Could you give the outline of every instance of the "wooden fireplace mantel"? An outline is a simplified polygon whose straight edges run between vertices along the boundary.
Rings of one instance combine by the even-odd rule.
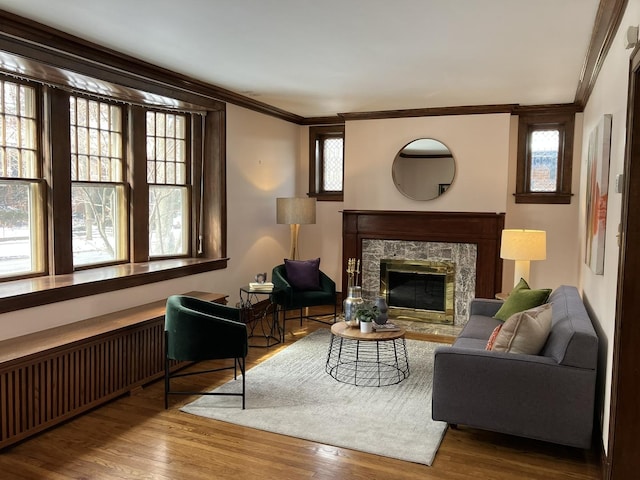
[[[501,238],[501,233],[504,227],[505,213],[441,212],[409,211],[343,210],[343,276],[342,280],[343,290],[347,284],[346,271],[347,259],[354,258],[362,260],[362,240],[367,239],[397,240],[434,242],[465,243],[477,245],[476,282],[476,296],[482,298],[493,298],[502,288],[502,260],[499,255]]]

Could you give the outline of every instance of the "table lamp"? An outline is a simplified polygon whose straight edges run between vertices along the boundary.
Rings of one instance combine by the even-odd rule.
[[[500,256],[504,259],[511,260],[515,260],[514,285],[516,285],[522,277],[528,283],[529,281],[530,261],[535,260],[542,260],[546,259],[546,232],[541,230],[511,229],[506,229],[502,231]]]
[[[289,224],[291,228],[291,246],[289,255],[289,259],[294,260],[298,260],[298,238],[299,228],[301,224],[316,224],[316,198],[294,197],[292,198],[277,198],[277,224]]]

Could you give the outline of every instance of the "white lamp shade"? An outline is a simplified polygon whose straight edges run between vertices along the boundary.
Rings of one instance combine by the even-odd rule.
[[[546,260],[546,232],[539,230],[513,229],[506,229],[502,231],[500,256],[504,259],[515,260]]]
[[[291,198],[277,198],[277,224],[316,224],[316,198],[296,197]]]

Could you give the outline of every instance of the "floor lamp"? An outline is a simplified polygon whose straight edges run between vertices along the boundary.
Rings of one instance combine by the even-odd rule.
[[[541,230],[511,229],[506,229],[502,231],[500,257],[509,260],[515,260],[514,285],[517,285],[521,278],[529,283],[530,261],[535,260],[542,260],[546,259],[546,232]]]
[[[316,198],[294,197],[292,198],[277,198],[277,224],[289,224],[291,228],[291,243],[289,259],[294,260],[299,259],[298,248],[298,238],[299,228],[301,224],[316,224]]]

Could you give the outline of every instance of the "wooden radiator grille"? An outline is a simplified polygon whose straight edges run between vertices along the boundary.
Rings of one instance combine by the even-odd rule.
[[[125,393],[133,388],[162,376],[164,368],[164,321],[162,317],[136,326],[96,338],[90,338],[56,351],[46,351],[15,362],[0,365],[0,448],[4,447]]]

